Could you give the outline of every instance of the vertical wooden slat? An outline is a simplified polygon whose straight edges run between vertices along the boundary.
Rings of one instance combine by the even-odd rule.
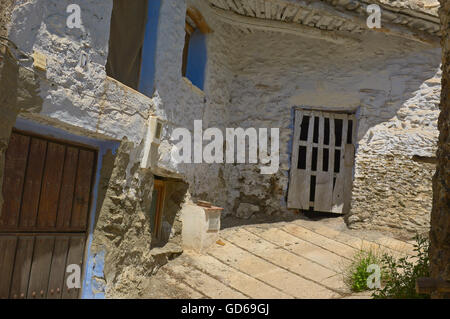
[[[303,118],[302,112],[296,111],[295,114],[294,135],[292,145],[293,149],[292,149],[291,170],[291,176],[293,172],[293,171],[297,169],[298,164],[299,150],[299,142],[301,129],[301,125]]]
[[[333,184],[333,175],[328,172],[317,172],[316,179],[316,192],[315,192],[317,200],[314,201],[314,210],[324,212],[330,212],[332,204]]]
[[[344,169],[344,165],[345,149],[346,142],[347,138],[348,126],[348,116],[346,115],[342,115],[343,125],[342,135],[341,148],[341,155],[340,164],[339,173],[342,173]]]
[[[336,181],[332,196],[332,206],[331,211],[334,213],[342,213],[344,205],[344,174],[345,148],[347,139],[348,127],[348,116],[345,114],[341,114],[335,117],[341,119],[343,124],[342,129],[342,134],[340,158],[340,163],[339,172],[336,177]]]
[[[355,146],[352,144],[345,144],[345,158],[344,162],[343,183],[343,203],[344,201],[343,213],[347,213],[350,211],[351,201],[353,182],[353,169],[355,161]]]
[[[319,134],[318,153],[318,157],[317,170],[320,171],[318,172],[323,171],[323,159],[324,139],[324,116],[321,112],[320,114],[319,121]]]
[[[159,180],[155,180],[154,183],[154,188],[157,192],[157,201],[154,224],[155,226],[154,230],[154,234],[156,238],[160,238],[160,234],[162,217],[164,207],[165,197],[165,185],[164,181]]]
[[[77,148],[68,146],[66,152],[64,167],[60,195],[58,211],[56,228],[69,228],[70,226],[72,213],[74,194],[77,171],[78,163],[78,157],[79,151]]]
[[[47,144],[45,140],[35,138],[31,138],[31,142],[30,151],[25,180],[23,199],[20,215],[20,227],[33,227],[35,226],[38,209],[41,187],[42,178]]]
[[[38,213],[37,224],[38,227],[53,227],[56,225],[58,206],[62,175],[64,166],[65,146],[50,142],[48,144],[45,167],[44,172]]]
[[[298,194],[297,185],[298,181],[296,177],[296,174],[298,162],[298,143],[300,136],[300,131],[301,131],[300,127],[303,116],[300,111],[296,110],[295,115],[294,132],[292,144],[292,149],[290,173],[290,179],[289,183],[288,196],[287,207],[291,209],[300,208],[300,204],[297,199],[299,197]]]
[[[314,203],[314,210],[318,211],[327,212],[331,210],[332,199],[333,185],[333,171],[329,169],[328,172],[323,172],[323,166],[324,128],[324,118],[322,112],[318,113],[319,119],[318,161],[317,165],[318,169],[316,180],[316,190],[315,192],[317,200]]]
[[[12,133],[11,136],[8,148],[5,155],[4,177],[3,184],[3,195],[4,201],[3,208],[0,214],[0,227],[17,226],[19,219],[20,205],[21,207],[22,194],[26,168],[30,138],[16,133]]]
[[[309,115],[310,117],[308,132],[307,143],[306,166],[306,170],[304,171],[304,175],[299,175],[298,178],[300,178],[304,181],[302,182],[303,186],[301,190],[302,194],[301,199],[302,202],[301,205],[303,209],[309,209],[310,203],[310,187],[305,187],[305,185],[309,185],[310,183],[312,173],[311,171],[312,163],[313,141],[315,116],[315,112],[309,112],[304,115]]]
[[[307,187],[309,184],[309,178],[305,171],[298,169],[299,153],[299,145],[301,129],[301,125],[303,121],[303,117],[306,116],[303,112],[296,110],[294,134],[291,166],[290,175],[290,181],[288,193],[288,208],[303,209],[309,209],[309,187]],[[310,119],[309,125],[312,126],[312,122]],[[308,206],[304,206],[306,202]]]
[[[76,183],[74,202],[71,221],[71,228],[85,228],[87,224],[87,218],[88,214],[92,179],[93,175],[94,165],[94,152],[84,150],[80,150],[79,157],[77,174]]]
[[[353,115],[349,118],[351,118],[353,122],[352,131],[352,144],[355,145],[356,145],[357,139],[357,128],[356,117],[357,116]]]
[[[17,237],[13,236],[0,236],[0,299],[8,299],[9,295],[11,280],[13,269],[15,256],[17,241]]]
[[[335,148],[335,144],[336,140],[335,131],[335,119],[334,114],[330,114],[329,119],[330,117],[330,139],[329,158],[329,171],[331,171],[334,175],[334,168]]]
[[[307,173],[311,174],[312,158],[313,139],[314,131],[315,112],[310,112],[309,115],[310,117],[308,134],[307,143],[307,148],[306,165],[306,169]]]
[[[72,235],[70,238],[70,243],[65,269],[66,272],[67,266],[74,264],[79,265],[82,270],[83,264],[83,256],[85,243],[85,239],[84,235]],[[68,289],[67,283],[67,279],[70,273],[65,272],[63,284],[63,288],[62,299],[74,299],[78,298],[81,289],[74,288]]]
[[[341,170],[341,172],[337,175],[335,186],[332,193],[332,205],[331,212],[335,213],[339,213],[339,214],[343,212],[344,202],[344,175]]]
[[[32,299],[44,299],[46,298],[50,268],[54,246],[54,236],[36,236],[32,263],[31,268],[29,284],[28,289],[27,298]]]
[[[15,299],[23,299],[27,297],[27,293],[30,273],[31,265],[33,254],[35,236],[18,236],[17,250],[16,255],[10,293],[10,298]]]
[[[61,298],[65,283],[64,282],[66,262],[69,246],[70,237],[66,236],[59,236],[55,238],[55,247],[51,263],[50,277],[49,278],[47,293],[47,299],[59,299]]]

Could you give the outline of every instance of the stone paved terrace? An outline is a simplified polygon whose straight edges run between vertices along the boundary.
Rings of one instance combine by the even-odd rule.
[[[143,298],[262,298],[370,298],[370,293],[353,294],[345,287],[341,273],[344,266],[361,247],[370,247],[390,252],[396,255],[412,254],[413,243],[392,238],[380,233],[354,231],[346,228],[341,217],[317,221],[299,219],[294,221],[268,224],[257,224],[226,228],[221,231],[221,240],[223,245],[218,244],[201,254],[186,250],[182,255],[161,268],[146,289]]]

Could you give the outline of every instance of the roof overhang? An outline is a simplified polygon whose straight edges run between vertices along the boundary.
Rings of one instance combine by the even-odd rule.
[[[433,14],[420,11],[415,11],[410,8],[389,7],[384,4],[385,0],[253,0],[207,0],[216,16],[225,22],[248,28],[254,28],[269,31],[277,31],[300,34],[311,37],[320,38],[334,42],[343,42],[355,39],[354,35],[370,32],[379,32],[437,46],[439,46],[440,27],[439,18]],[[379,4],[382,14],[382,28],[376,29],[368,29],[366,21],[368,17],[367,6],[373,3]]]

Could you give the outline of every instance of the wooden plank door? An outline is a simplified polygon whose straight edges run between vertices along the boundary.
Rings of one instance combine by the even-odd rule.
[[[78,298],[81,289],[67,289],[65,282],[67,265],[76,264],[82,269],[88,223],[96,165],[97,151],[88,147],[51,139],[24,132],[13,131],[6,155],[3,188],[4,202],[0,217],[0,298],[11,298],[15,299],[26,298],[40,299],[47,298]]]
[[[161,223],[163,211],[164,204],[165,190],[165,183],[163,180],[159,180],[155,179],[154,182],[154,187],[152,196],[152,200],[150,212],[150,219],[151,231],[155,239],[159,239],[161,232]]]
[[[354,115],[331,113],[319,111],[311,111],[297,110],[295,114],[295,124],[288,196],[288,208],[336,213],[344,213],[348,211],[351,198],[352,177],[354,162],[354,144],[356,128]]]

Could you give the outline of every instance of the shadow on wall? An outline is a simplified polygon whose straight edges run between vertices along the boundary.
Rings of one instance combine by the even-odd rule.
[[[165,187],[164,205],[162,211],[160,235],[158,239],[154,237],[151,244],[151,248],[162,247],[170,242],[176,244],[181,244],[181,238],[182,224],[180,218],[180,214],[183,203],[185,202],[189,187],[189,185],[182,181],[170,179],[164,181]]]
[[[378,125],[387,123],[386,130],[393,128],[399,131],[382,135],[387,149],[394,147],[403,152],[404,144],[409,143],[408,152],[425,153],[421,144],[414,142],[417,134],[398,138],[396,134],[406,135],[409,128],[425,131],[426,153],[434,147],[426,134],[436,131],[434,122],[437,109],[437,88],[440,84],[429,80],[439,75],[440,51],[426,46],[378,35],[369,38],[361,44],[347,47],[325,46],[323,41],[296,41],[294,36],[263,34],[256,32],[228,42],[232,44],[229,51],[233,53],[230,64],[235,77],[231,86],[230,117],[227,121],[228,127],[280,127],[280,170],[273,185],[270,176],[262,177],[249,165],[227,165],[224,175],[228,186],[227,203],[215,203],[235,212],[241,203],[247,203],[264,206],[259,212],[286,212],[285,207],[293,134],[291,106],[298,105],[325,110],[357,110],[357,144],[363,139],[371,136],[368,131]],[[272,194],[272,189],[282,189],[281,193]],[[422,136],[416,138],[421,141]]]

